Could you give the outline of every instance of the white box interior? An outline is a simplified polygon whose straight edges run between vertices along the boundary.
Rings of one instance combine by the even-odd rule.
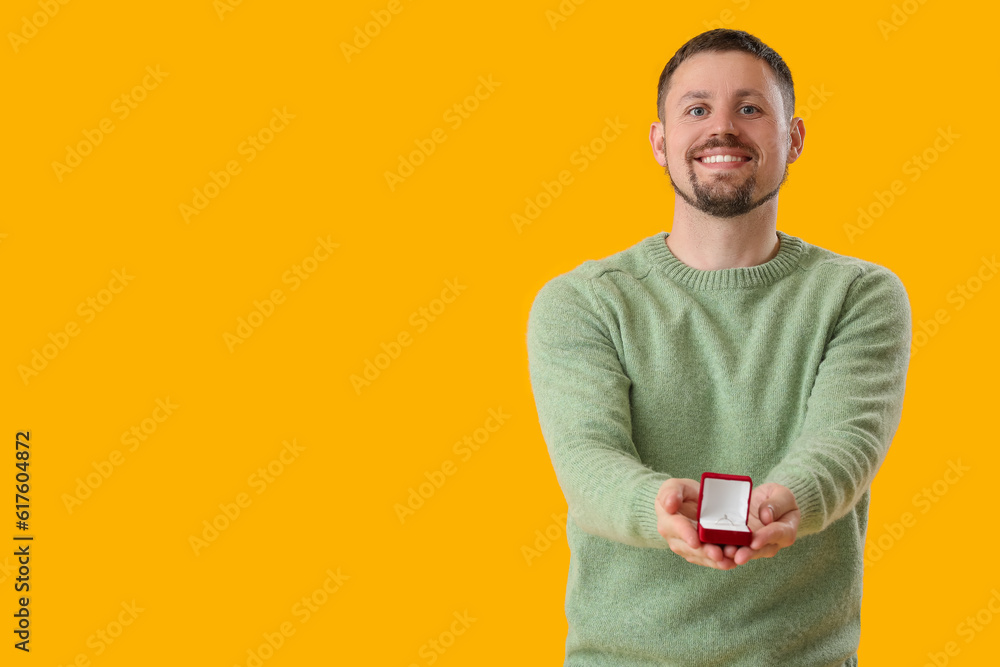
[[[751,492],[750,483],[744,480],[734,480],[715,478],[704,478],[703,483],[701,505],[700,524],[707,529],[751,532],[746,525],[749,500]]]

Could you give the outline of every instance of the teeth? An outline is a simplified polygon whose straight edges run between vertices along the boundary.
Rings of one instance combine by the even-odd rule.
[[[730,162],[743,161],[747,161],[749,158],[730,155],[716,155],[699,158],[702,163]]]

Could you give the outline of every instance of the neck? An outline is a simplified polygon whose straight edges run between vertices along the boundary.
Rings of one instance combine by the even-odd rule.
[[[777,255],[779,248],[779,242],[776,232],[777,197],[744,215],[732,218],[716,218],[692,207],[678,196],[675,202],[675,213],[672,229],[666,240],[667,246],[677,259],[694,269],[709,270],[754,266],[765,263]]]

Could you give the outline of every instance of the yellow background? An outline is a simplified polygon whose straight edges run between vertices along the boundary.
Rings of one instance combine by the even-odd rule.
[[[92,665],[248,665],[268,634],[295,628],[263,665],[558,665],[565,645],[566,507],[539,430],[528,378],[524,335],[531,299],[549,278],[670,228],[674,195],[647,142],[660,70],[683,42],[711,26],[746,29],[777,50],[791,67],[807,132],[804,151],[782,192],[778,228],[814,244],[886,265],[900,276],[910,293],[916,333],[943,308],[945,322],[922,340],[911,364],[902,424],[873,487],[868,545],[884,546],[866,566],[860,655],[863,665],[923,665],[955,641],[951,665],[991,665],[1000,622],[987,623],[968,640],[956,631],[1000,589],[995,563],[997,311],[1000,280],[987,280],[959,309],[952,290],[969,282],[999,247],[995,199],[996,7],[970,2],[893,2],[801,3],[742,0],[568,4],[545,0],[512,4],[408,1],[349,60],[343,51],[389,2],[283,3],[246,0],[222,13],[211,0],[153,3],[70,0],[33,32],[23,23],[42,10],[37,0],[8,0],[0,14],[4,144],[0,261],[5,299],[0,424],[9,444],[0,467],[5,508],[0,561],[1,664],[70,665],[81,653]],[[14,434],[31,429],[31,653],[12,649]],[[232,351],[224,338],[276,289],[285,300]],[[243,492],[252,502],[197,554],[190,540]],[[526,227],[511,222],[564,169],[574,180]],[[61,181],[53,166],[106,119],[115,126]],[[385,176],[440,127],[446,139],[392,189]],[[240,171],[188,222],[180,210],[233,160]],[[293,440],[303,449],[259,495],[250,478]],[[896,180],[906,188],[860,236],[846,228]],[[582,172],[573,154],[599,136],[608,118],[626,127]],[[269,125],[276,108],[294,116],[250,162],[240,145]],[[402,334],[410,340],[360,392],[350,381]],[[35,376],[20,371],[72,321],[80,328]],[[116,453],[121,464],[83,500],[67,509],[66,497]],[[396,508],[449,462],[443,484],[402,522]],[[166,73],[123,119],[114,101],[142,84],[148,68]],[[445,112],[475,93],[481,77],[497,84],[457,126]],[[915,182],[903,168],[925,150],[936,160]],[[132,452],[120,437],[143,423],[154,431]],[[303,622],[294,605],[313,595],[325,602]],[[348,577],[333,594],[317,595],[329,571]],[[327,260],[311,264],[319,237],[338,245]],[[114,296],[89,322],[78,304]],[[922,512],[914,496],[935,485],[943,492]],[[116,294],[102,292],[121,269],[134,278]],[[316,269],[293,290],[287,272],[305,264]],[[144,610],[125,628],[113,625],[131,602]],[[936,154],[933,141],[947,127],[960,138]],[[970,468],[954,484],[944,481],[949,460]],[[449,303],[437,302],[448,281],[465,287]],[[457,637],[447,635],[463,612],[475,620]],[[491,410],[510,416],[482,439]],[[180,406],[159,423],[156,400]],[[436,308],[435,321],[418,325],[420,308]],[[896,525],[906,511],[916,518],[901,536]],[[479,434],[477,452],[454,446]],[[94,639],[108,630],[121,633],[109,645]],[[9,34],[32,33],[14,46]]]

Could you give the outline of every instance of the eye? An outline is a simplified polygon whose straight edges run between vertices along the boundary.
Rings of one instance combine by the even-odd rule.
[[[708,112],[703,108],[705,107],[695,107],[690,110],[689,109],[689,113],[693,113],[695,111],[704,111]],[[700,116],[704,114],[702,114],[695,114],[693,115]]]
[[[746,109],[748,108],[754,110],[759,110],[758,107],[748,104],[741,107],[741,111],[742,109]],[[743,114],[746,115],[751,115],[749,114]]]

